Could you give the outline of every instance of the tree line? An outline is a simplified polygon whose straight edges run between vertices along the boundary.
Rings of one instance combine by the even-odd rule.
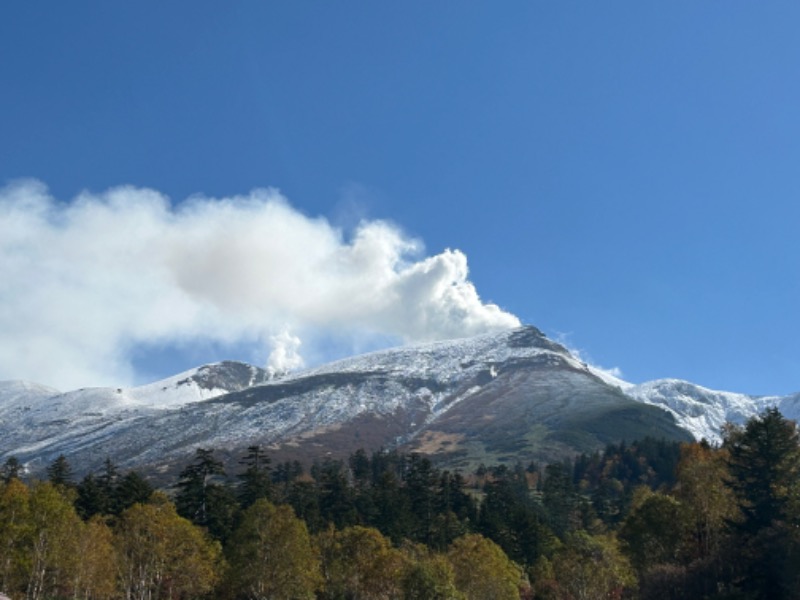
[[[50,464],[47,481],[22,482],[19,462],[9,458],[0,474],[0,590],[15,600],[52,598],[95,599],[283,598],[354,599],[533,599],[654,598],[774,599],[800,597],[800,446],[796,425],[771,408],[741,426],[726,426],[720,446],[698,443],[684,444],[652,439],[609,445],[602,451],[547,465],[490,465],[466,474],[439,469],[425,456],[390,451],[353,453],[347,460],[321,459],[307,470],[295,461],[274,465],[260,446],[251,446],[241,458],[238,472],[229,478],[212,449],[199,449],[170,488],[158,492],[136,471],[122,473],[108,460],[102,470],[76,482],[63,455]]]

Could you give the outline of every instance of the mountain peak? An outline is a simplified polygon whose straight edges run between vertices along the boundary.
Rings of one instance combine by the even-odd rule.
[[[563,346],[551,340],[539,329],[531,325],[524,325],[522,327],[512,330],[508,336],[508,346],[514,348],[537,348],[551,351],[559,353],[569,354],[568,350]]]
[[[177,385],[186,385],[192,382],[196,383],[200,388],[208,390],[224,390],[228,392],[233,392],[264,383],[274,378],[266,370],[241,362],[227,360],[221,362],[204,365],[196,369],[185,378],[177,382]]]

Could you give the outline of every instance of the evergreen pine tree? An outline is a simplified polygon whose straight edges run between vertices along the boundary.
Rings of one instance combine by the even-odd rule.
[[[542,494],[542,501],[547,513],[551,527],[558,536],[563,538],[569,531],[575,529],[579,516],[580,500],[572,480],[572,470],[571,465],[563,463],[554,463],[546,466]]]
[[[338,460],[325,459],[322,463],[316,463],[312,468],[312,473],[317,485],[320,513],[323,520],[335,524],[339,529],[357,523],[353,489],[349,484],[344,464]]]
[[[800,526],[800,515],[797,510],[796,501],[800,492],[800,439],[795,423],[784,418],[776,408],[772,408],[749,420],[743,428],[731,427],[725,432],[724,447],[728,452],[729,485],[735,496],[742,519],[729,521],[734,543],[734,558],[738,564],[738,573],[742,590],[756,598],[780,599],[793,597],[799,582],[795,563],[800,550],[795,532]]]
[[[74,505],[79,516],[85,521],[96,515],[105,515],[110,513],[111,506],[110,499],[106,489],[93,474],[87,474],[76,487],[77,495]]]
[[[199,526],[206,527],[211,535],[218,539],[224,539],[232,532],[237,506],[235,496],[221,481],[225,474],[223,463],[213,456],[213,449],[196,449],[195,460],[180,473],[176,503],[178,514]]]
[[[249,446],[247,454],[239,463],[246,466],[245,471],[237,476],[240,481],[237,497],[242,508],[246,509],[259,499],[271,499],[272,489],[270,467],[270,459],[263,451],[259,445]]]
[[[405,478],[405,491],[408,497],[411,510],[414,520],[412,535],[412,540],[427,544],[431,544],[431,529],[434,519],[434,513],[437,501],[438,475],[431,462],[428,458],[415,453],[409,457],[407,472]]]
[[[23,470],[22,464],[19,461],[15,456],[10,456],[4,463],[0,471],[0,478],[4,483],[8,483],[13,479],[18,479]]]
[[[97,482],[107,499],[107,512],[112,513],[118,513],[117,508],[116,492],[119,476],[117,468],[108,456],[104,462],[103,471],[97,478]]]
[[[70,487],[74,484],[72,480],[73,476],[72,468],[64,455],[60,454],[48,467],[46,471],[47,472],[48,480],[54,485],[58,485],[66,487]]]
[[[137,471],[130,471],[118,479],[114,491],[113,497],[114,501],[113,510],[113,514],[120,514],[125,510],[136,504],[142,504],[148,501],[155,490]]]

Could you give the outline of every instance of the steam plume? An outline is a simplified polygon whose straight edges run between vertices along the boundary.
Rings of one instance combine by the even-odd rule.
[[[203,340],[221,344],[261,344],[262,363],[277,371],[302,365],[299,349],[319,334],[388,336],[407,342],[459,337],[517,326],[518,319],[495,305],[482,302],[468,277],[467,257],[457,249],[423,257],[422,245],[386,221],[364,221],[349,235],[322,218],[310,218],[297,211],[274,189],[257,189],[248,195],[214,199],[197,196],[173,206],[165,196],[153,190],[122,186],[100,194],[84,193],[66,203],[54,199],[40,181],[20,181],[0,190],[0,379],[28,379],[69,389],[89,385],[120,385],[137,381],[131,357],[143,344],[177,344]]]

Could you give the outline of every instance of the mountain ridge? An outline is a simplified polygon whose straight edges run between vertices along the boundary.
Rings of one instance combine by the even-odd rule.
[[[645,435],[718,441],[720,426],[729,419],[739,423],[769,406],[780,406],[791,419],[800,414],[800,395],[757,397],[711,390],[688,382],[667,379],[633,385],[587,364],[531,325],[498,333],[383,350],[275,377],[263,369],[230,360],[203,366],[136,388],[92,388],[50,395],[55,389],[24,382],[0,382],[0,433],[4,442],[0,458],[16,455],[35,473],[61,452],[76,463],[78,470],[91,470],[108,456],[123,466],[149,465],[157,469],[186,458],[196,446],[213,447],[230,454],[257,442],[281,456],[312,460],[321,456],[347,454],[361,445],[374,449],[391,447],[427,453],[446,464],[464,468],[482,460],[555,460],[567,453],[595,449],[610,441]]]

